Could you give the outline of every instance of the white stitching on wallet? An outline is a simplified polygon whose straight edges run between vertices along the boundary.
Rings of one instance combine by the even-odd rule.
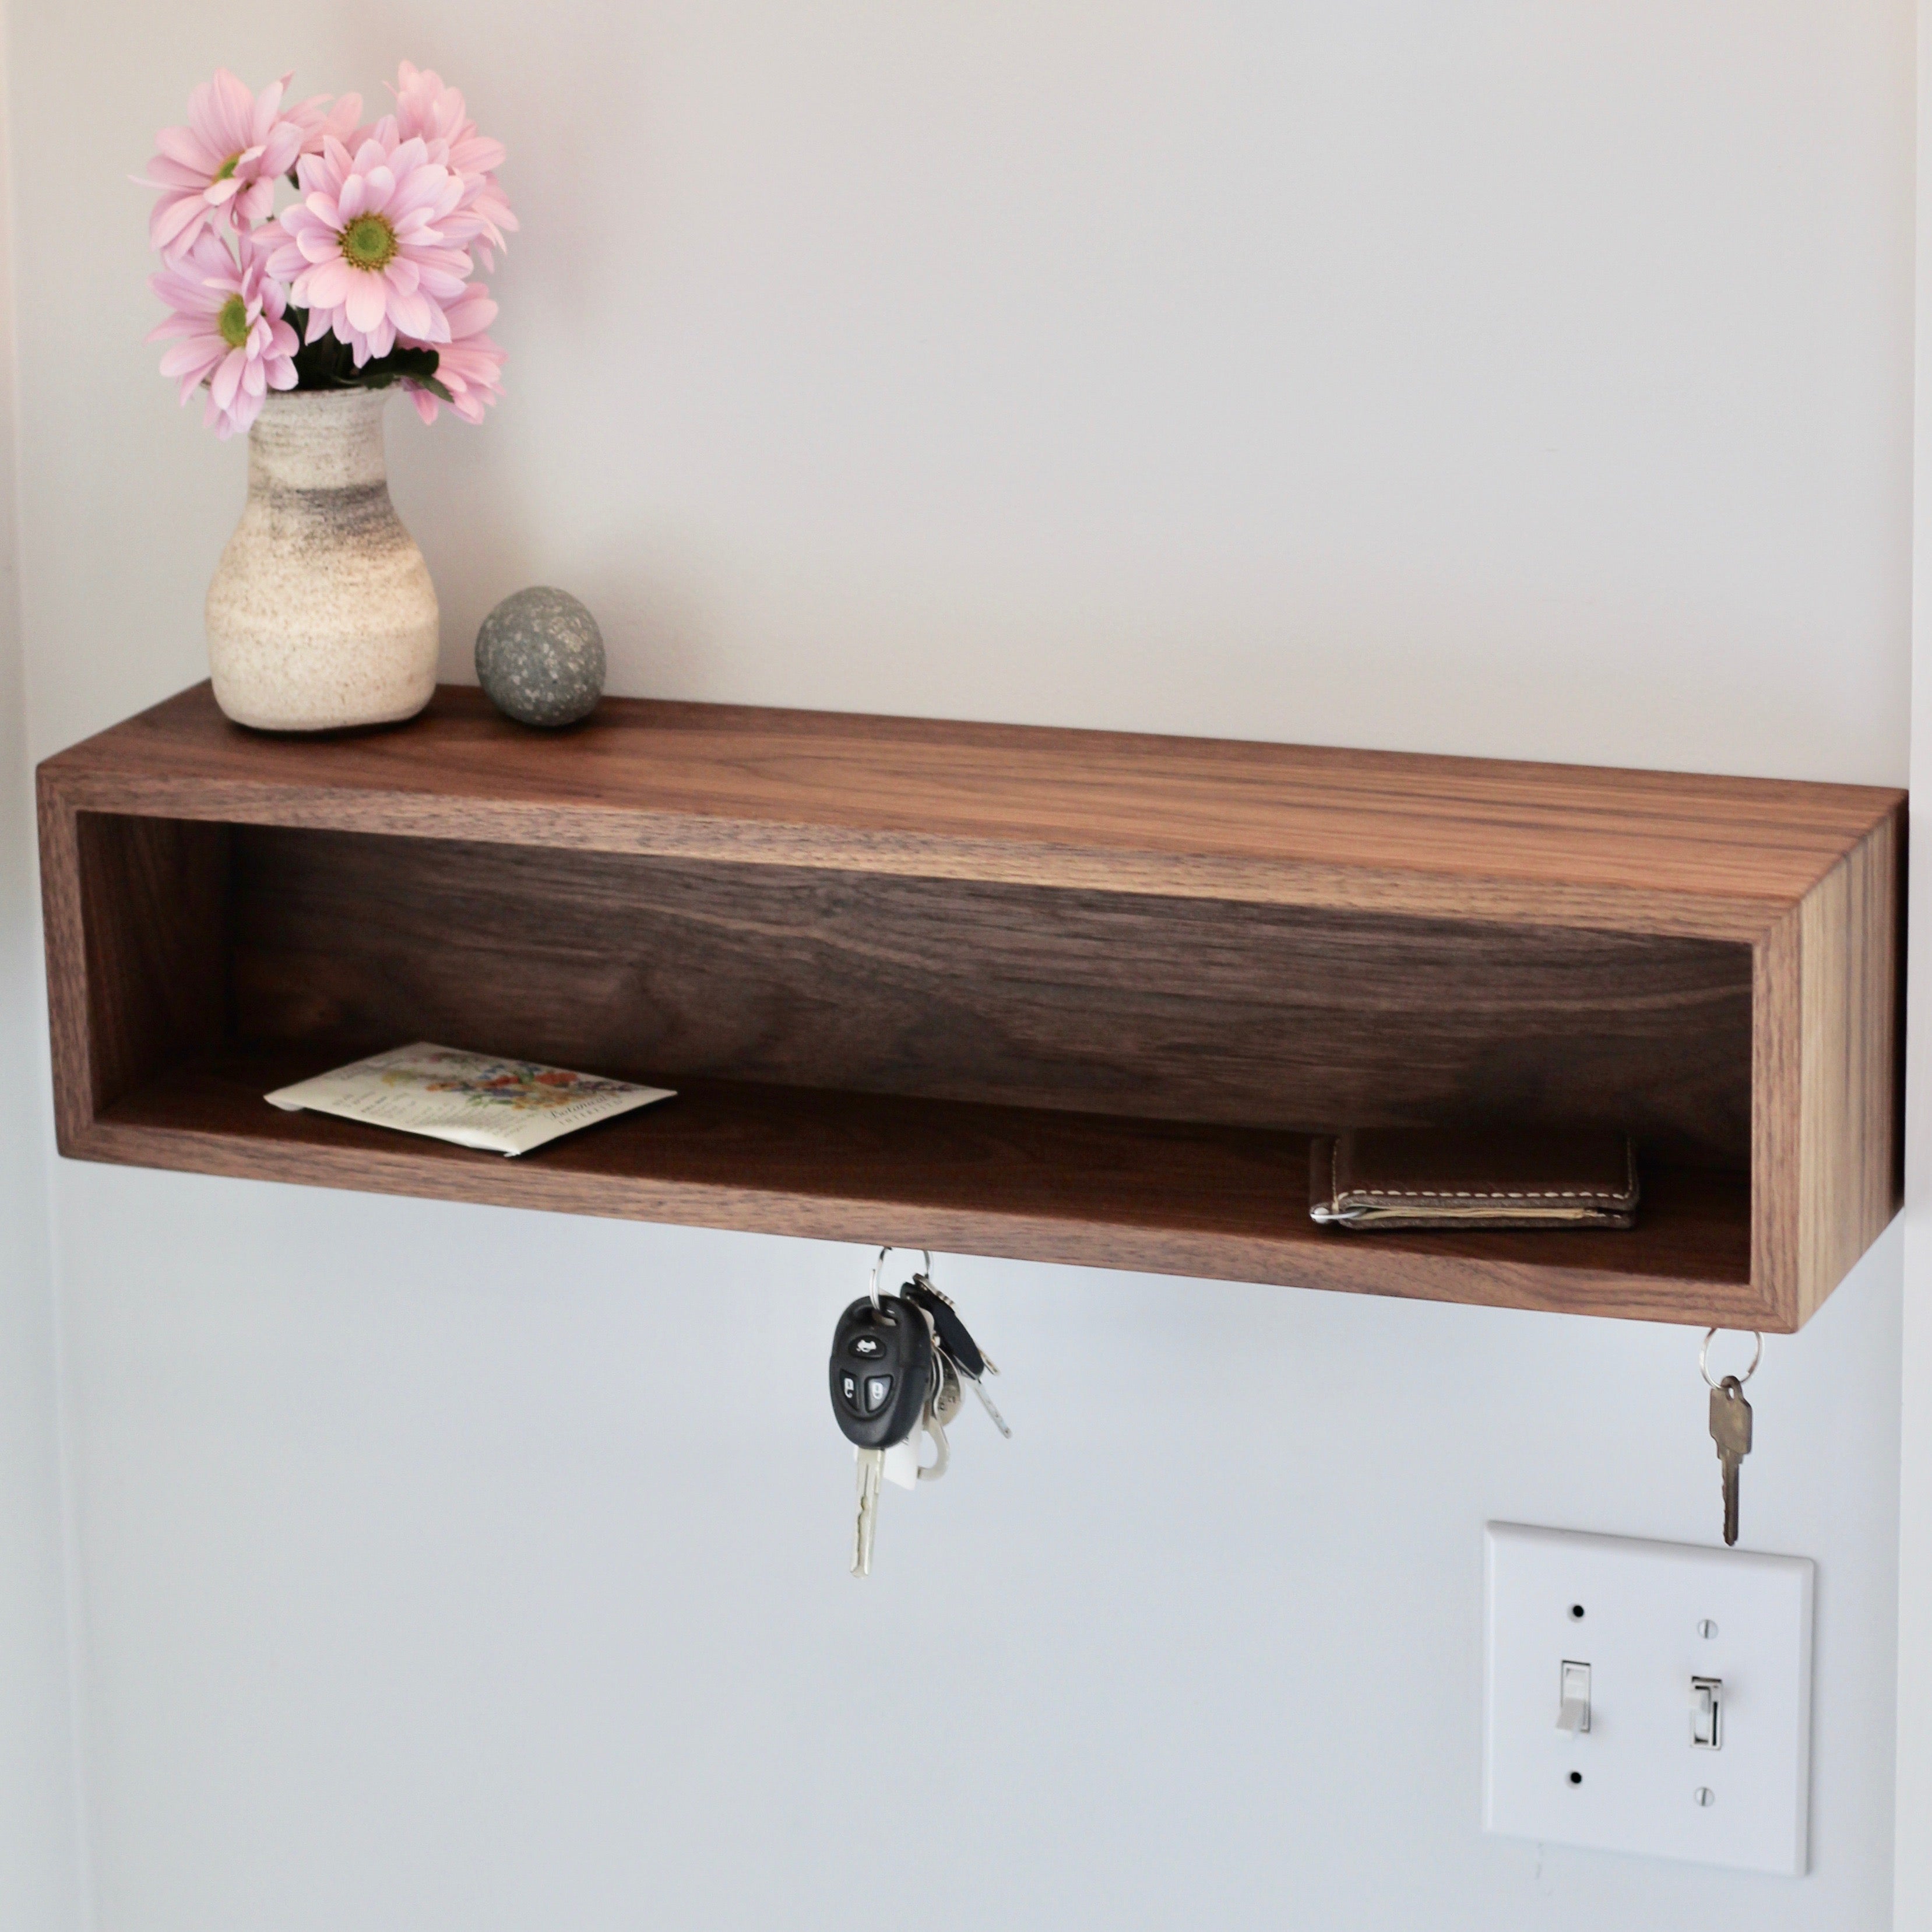
[[[1595,1190],[1400,1190],[1351,1187],[1346,1197],[1352,1200],[1404,1199],[1429,1200],[1544,1199],[1623,1201],[1635,1192],[1634,1144],[1626,1138],[1627,1180],[1623,1192]],[[1338,1205],[1342,1200],[1338,1168],[1340,1136],[1331,1148],[1331,1199]]]

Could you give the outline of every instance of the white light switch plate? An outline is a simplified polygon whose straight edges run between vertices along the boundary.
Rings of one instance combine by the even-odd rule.
[[[1487,1622],[1484,1822],[1490,1832],[1559,1844],[1796,1875],[1807,1866],[1814,1567],[1810,1560],[1493,1523],[1486,1528]],[[1697,1748],[1691,1743],[1692,1678],[1721,1679],[1720,1748]],[[1564,1663],[1588,1664],[1590,1707],[1587,1732],[1558,1729]]]

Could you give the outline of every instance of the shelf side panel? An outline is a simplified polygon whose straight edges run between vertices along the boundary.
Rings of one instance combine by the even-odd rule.
[[[80,962],[87,1044],[87,1107],[94,1115],[169,1067],[217,1047],[225,1032],[228,828],[217,824],[81,813],[76,815],[74,851],[81,933]]]
[[[1776,1319],[1766,1325],[1789,1331],[1801,1324],[1798,1284],[1803,1222],[1801,1178],[1802,956],[1798,915],[1795,910],[1771,927],[1754,949],[1751,1203],[1752,1275]]]
[[[1796,1274],[1799,1319],[1808,1318],[1888,1224],[1902,1203],[1902,1035],[1900,1018],[1903,814],[1895,812],[1878,826],[1808,895],[1799,911],[1801,1094],[1798,1124],[1798,1192],[1802,1207]]]
[[[80,880],[78,814],[62,798],[43,770],[37,785],[39,826],[39,857],[56,1144],[62,1153],[71,1154],[94,1118],[94,1083],[87,1015],[84,926]]]

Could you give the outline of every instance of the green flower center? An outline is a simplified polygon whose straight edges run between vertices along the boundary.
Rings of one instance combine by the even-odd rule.
[[[233,177],[241,156],[238,152],[227,159],[214,176],[216,181],[226,181]]]
[[[342,254],[352,266],[366,271],[380,271],[394,258],[399,250],[394,231],[387,220],[378,214],[364,214],[352,220],[342,232],[340,244]]]
[[[218,314],[218,327],[223,340],[232,348],[239,349],[246,346],[250,326],[245,302],[241,296],[236,293],[226,298]]]

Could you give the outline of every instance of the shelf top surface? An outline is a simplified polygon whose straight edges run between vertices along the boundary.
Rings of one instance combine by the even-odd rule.
[[[1888,788],[1187,738],[611,698],[585,724],[556,734],[530,731],[500,717],[476,688],[444,685],[421,717],[397,728],[310,738],[260,734],[228,722],[204,682],[58,754],[42,767],[49,788],[81,808],[946,876],[1364,907],[1466,916],[1587,919],[1744,938],[1790,907],[1904,801]]]

